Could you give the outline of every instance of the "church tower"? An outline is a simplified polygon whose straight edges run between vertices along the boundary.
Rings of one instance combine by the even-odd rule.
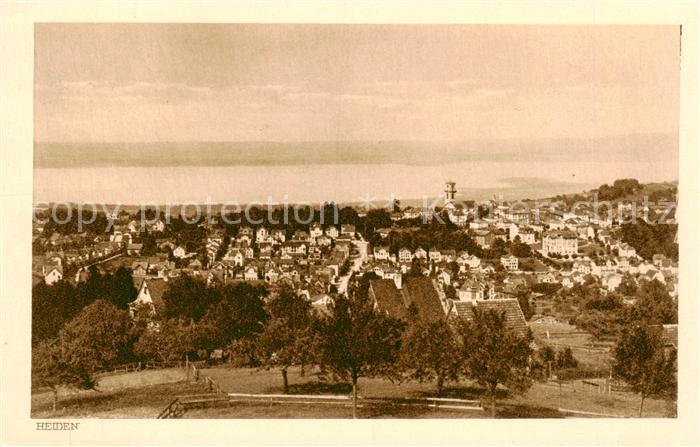
[[[445,191],[444,189],[445,197],[445,206],[450,205],[448,204],[454,205],[455,196],[456,192],[456,183],[452,181],[448,181],[445,185]]]

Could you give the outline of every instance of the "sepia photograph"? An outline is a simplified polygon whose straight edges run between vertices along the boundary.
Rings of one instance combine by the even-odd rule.
[[[2,5],[2,152],[2,254],[0,265],[2,300],[2,430],[8,445],[258,444],[355,445],[491,444],[548,445],[552,443],[637,445],[698,443],[698,209],[697,86],[687,79],[697,72],[697,7],[566,6],[514,5],[481,12],[459,2],[444,6],[334,3],[281,6],[280,2],[162,5],[35,5]]]
[[[35,25],[34,198],[32,249],[32,418],[673,418],[677,414],[678,255],[677,222],[680,38],[679,26],[560,26],[269,24],[39,24]]]

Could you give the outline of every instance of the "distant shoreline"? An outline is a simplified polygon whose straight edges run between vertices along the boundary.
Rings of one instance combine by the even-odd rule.
[[[673,134],[636,134],[601,138],[583,139],[509,140],[505,139],[462,141],[336,141],[298,142],[162,142],[140,143],[64,143],[34,142],[34,168],[146,167],[275,166],[392,164],[412,166],[435,166],[448,163],[533,161],[540,162],[599,162],[632,163],[642,160],[678,161],[678,136]]]
[[[139,211],[142,206],[156,208],[163,210],[168,206],[179,214],[182,207],[198,207],[202,208],[210,206],[212,213],[219,213],[225,203],[174,203],[168,204],[164,203],[124,204],[119,205],[112,203],[103,204],[95,202],[82,202],[69,201],[65,202],[50,202],[46,203],[38,202],[33,203],[36,209],[46,209],[56,205],[68,205],[73,208],[80,205],[89,206],[103,207],[113,211],[118,205],[120,210],[131,212]],[[590,193],[595,187],[579,191],[566,193],[555,192],[548,196],[514,199],[503,197],[503,201],[539,201],[550,200],[559,195],[573,195]],[[345,207],[362,207],[367,204],[359,201],[349,202],[338,202],[327,201],[323,202],[303,203],[317,209],[324,204],[334,203],[339,209]],[[422,199],[416,198],[399,198],[401,208],[409,207],[420,208],[422,204]],[[388,203],[384,200],[371,201],[371,209],[386,207]],[[301,204],[291,201],[270,204],[274,208],[282,207],[286,205],[290,207]],[[646,185],[677,185],[678,181],[651,182]],[[269,205],[265,203],[251,202],[247,203],[242,202],[239,206],[244,207],[251,205],[263,207]],[[481,202],[485,199],[475,199],[467,197],[457,197],[458,202],[467,202],[474,201]],[[436,195],[433,199],[441,199]],[[47,205],[40,207],[36,205]],[[443,202],[438,200],[439,204]]]

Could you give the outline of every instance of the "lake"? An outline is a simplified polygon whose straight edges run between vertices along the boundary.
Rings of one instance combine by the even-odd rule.
[[[404,200],[441,196],[445,181],[450,180],[457,182],[458,198],[482,200],[501,193],[505,199],[550,197],[557,194],[578,192],[596,187],[619,178],[636,178],[641,182],[673,181],[678,179],[678,167],[675,161],[652,160],[623,163],[593,162],[524,161],[518,162],[478,161],[429,165],[383,164],[238,165],[232,166],[66,167],[34,168],[34,203],[47,202],[117,203],[121,204],[235,202],[240,203],[263,202],[292,202],[360,202],[368,200],[385,200],[393,196]]]

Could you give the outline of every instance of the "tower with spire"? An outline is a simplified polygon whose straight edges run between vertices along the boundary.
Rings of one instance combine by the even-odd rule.
[[[454,207],[455,196],[456,192],[456,183],[452,181],[447,181],[445,184],[445,191],[444,189],[445,197],[445,207],[450,207],[450,208]]]

